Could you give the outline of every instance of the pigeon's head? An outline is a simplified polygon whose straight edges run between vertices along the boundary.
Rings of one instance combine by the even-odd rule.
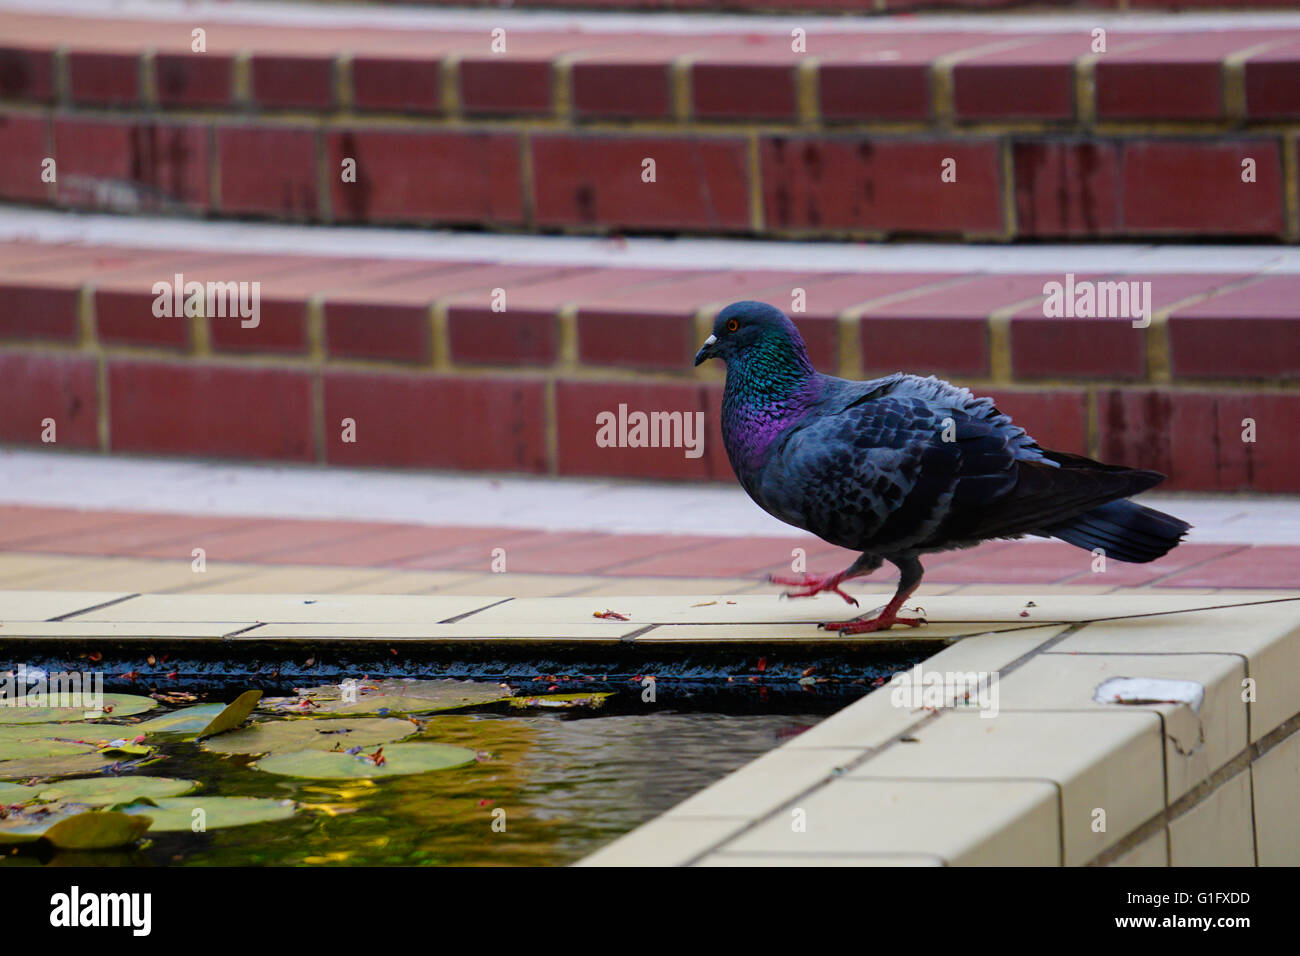
[[[739,301],[728,306],[717,315],[712,332],[695,357],[696,367],[711,358],[721,358],[730,370],[761,359],[764,364],[773,360],[811,369],[803,340],[794,323],[779,309],[768,304],[754,301]]]

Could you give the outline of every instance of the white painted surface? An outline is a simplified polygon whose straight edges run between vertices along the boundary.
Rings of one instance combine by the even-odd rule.
[[[804,270],[811,272],[925,272],[1182,274],[1248,272],[1300,273],[1300,248],[1270,245],[1037,244],[1022,246],[991,244],[800,242],[758,240],[638,238],[612,239],[565,236],[497,235],[436,230],[230,222],[66,212],[0,205],[0,239],[230,252],[463,261],[498,261],[506,263],[688,269],[743,269]]]
[[[847,16],[837,13],[802,13],[784,16],[735,14],[696,14],[661,12],[617,13],[578,11],[412,8],[380,5],[238,2],[231,0],[0,0],[0,9],[107,18],[145,18],[201,23],[251,23],[329,27],[488,29],[497,26],[521,30],[575,29],[587,32],[701,33],[744,29],[747,33],[768,32],[786,34],[795,26],[828,33],[867,32],[995,31],[1001,29],[1047,32],[1089,32],[1096,27],[1167,32],[1197,32],[1230,28],[1283,28],[1300,26],[1300,11],[1166,12],[1055,11],[1030,13],[934,13],[899,16]]]
[[[763,513],[737,486],[517,477],[271,465],[252,465],[122,457],[0,448],[0,504],[210,515],[384,521],[431,525],[658,534],[692,534],[726,536],[775,535],[795,536],[801,533]],[[1142,496],[1142,502],[1177,514],[1195,525],[1187,540],[1204,543],[1295,544],[1300,541],[1300,498],[1154,494]]]
[[[1185,703],[1194,711],[1198,711],[1204,699],[1204,686],[1199,682],[1184,680],[1149,678],[1132,678],[1123,677],[1109,679],[1097,687],[1093,699],[1100,704],[1139,705],[1163,703]]]

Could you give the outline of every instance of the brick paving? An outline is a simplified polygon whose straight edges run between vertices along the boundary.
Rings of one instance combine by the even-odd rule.
[[[768,573],[789,572],[794,549],[802,549],[808,567],[828,570],[850,564],[855,555],[808,536],[742,538],[682,534],[654,535],[549,532],[525,529],[448,527],[334,520],[272,520],[10,506],[0,507],[0,556],[11,559],[8,571],[0,570],[0,587],[29,575],[19,556],[106,557],[174,562],[178,569],[190,566],[193,548],[204,548],[209,571],[238,564],[242,575],[276,574],[276,567],[374,569],[408,572],[462,572],[502,590],[521,576],[545,575],[577,579],[716,579],[762,585]],[[1142,566],[1109,562],[1101,573],[1093,571],[1091,554],[1060,542],[1032,539],[1012,542],[988,542],[972,550],[939,554],[927,561],[926,589],[931,585],[981,584],[1042,586],[1290,589],[1300,584],[1300,546],[1185,543],[1161,561]],[[502,549],[506,574],[493,574],[494,550]],[[426,574],[430,591],[453,579]],[[881,584],[892,577],[883,573],[855,584]],[[68,565],[70,576],[89,566]],[[210,580],[195,573],[194,587]]]

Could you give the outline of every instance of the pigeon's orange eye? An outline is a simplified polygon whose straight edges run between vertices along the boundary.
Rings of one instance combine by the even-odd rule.
[[[738,320],[734,319],[729,320],[726,327],[729,332],[734,332],[738,330],[739,324]]]

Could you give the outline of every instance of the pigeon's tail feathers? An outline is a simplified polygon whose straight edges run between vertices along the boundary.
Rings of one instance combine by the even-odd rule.
[[[1059,524],[1042,529],[1042,533],[1055,537],[1086,550],[1101,549],[1108,558],[1134,563],[1147,563],[1162,557],[1177,545],[1191,526],[1179,518],[1127,500],[1118,500],[1107,503]]]
[[[1159,472],[1103,463],[1081,456],[1042,448],[1042,457],[1064,470],[1075,470],[1111,476],[1122,480],[1126,489],[1123,495],[1128,496],[1140,493],[1154,487],[1164,481],[1166,476]]]

